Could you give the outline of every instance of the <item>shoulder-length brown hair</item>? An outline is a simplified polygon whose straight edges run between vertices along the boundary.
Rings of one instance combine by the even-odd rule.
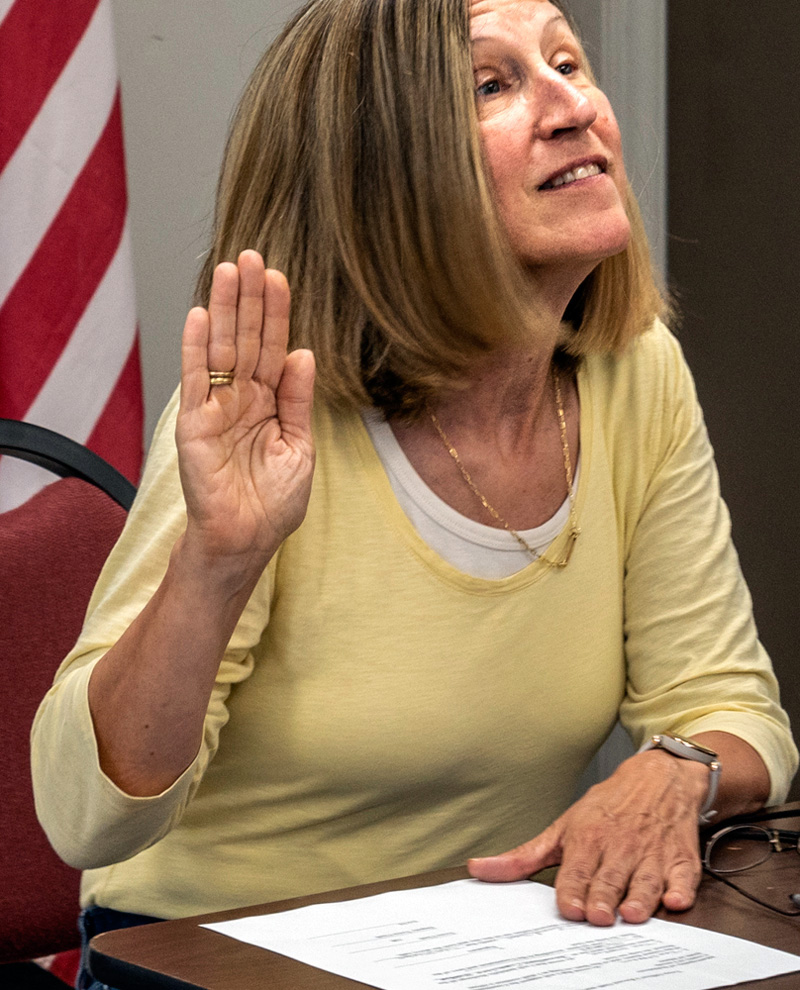
[[[525,275],[510,249],[485,170],[477,122],[466,0],[310,0],[290,21],[264,55],[247,86],[232,124],[217,194],[213,242],[198,280],[196,302],[206,305],[214,267],[249,247],[261,251],[267,265],[285,272],[292,290],[291,347],[311,347],[317,359],[319,391],[329,400],[350,405],[376,405],[388,413],[413,414],[437,391],[458,381],[468,363],[495,343],[528,340],[537,333],[536,307]],[[569,308],[562,347],[573,355],[620,348],[649,325],[663,306],[650,269],[649,252],[635,199],[628,189],[627,208],[634,232],[628,250],[601,263],[579,290]]]

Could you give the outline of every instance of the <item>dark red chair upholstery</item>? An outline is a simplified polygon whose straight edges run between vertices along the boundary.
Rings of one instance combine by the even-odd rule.
[[[78,478],[63,478],[45,488],[20,507],[0,515],[0,653],[3,699],[3,740],[0,749],[0,963],[29,959],[78,946],[77,928],[79,872],[63,864],[49,845],[35,817],[29,766],[29,732],[37,706],[48,689],[58,665],[77,639],[95,580],[124,523],[127,511],[100,489]]]

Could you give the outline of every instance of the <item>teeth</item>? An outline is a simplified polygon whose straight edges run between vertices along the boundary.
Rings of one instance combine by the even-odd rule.
[[[573,170],[569,170],[563,173],[544,185],[543,188],[557,188],[591,176],[594,176],[602,173],[601,167],[596,164],[590,164],[585,166],[580,166]]]
[[[553,180],[551,184],[555,187],[559,187],[573,182],[577,179],[575,173],[571,171],[567,171]]]

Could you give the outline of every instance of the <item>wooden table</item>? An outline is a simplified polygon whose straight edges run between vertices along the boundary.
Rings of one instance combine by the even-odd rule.
[[[341,901],[383,892],[437,884],[465,878],[467,871],[460,867],[426,874],[234,910],[105,933],[91,939],[90,966],[97,979],[119,990],[272,990],[353,990],[364,985],[200,927],[202,923],[276,912],[317,903]],[[741,937],[800,955],[800,917],[783,917],[752,902],[712,877],[703,877],[695,908],[682,914],[659,911],[660,918]],[[763,868],[759,882],[785,893],[800,892],[800,856],[789,852],[773,855]],[[800,990],[800,972],[768,980],[739,984],[739,988],[763,988],[767,990]],[[800,805],[788,807],[784,828],[798,828]]]

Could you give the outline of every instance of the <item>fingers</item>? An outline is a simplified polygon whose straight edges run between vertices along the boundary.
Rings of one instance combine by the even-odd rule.
[[[241,253],[238,260],[238,301],[235,323],[235,366],[226,366],[220,370],[235,370],[237,378],[248,379],[252,377],[258,363],[262,344],[262,335],[265,313],[265,269],[261,255],[255,251],[249,250]],[[283,357],[285,357],[286,341],[283,343]]]
[[[222,262],[214,271],[209,302],[210,332],[208,346],[208,368],[219,371],[234,371],[239,381],[251,378],[259,360],[265,309],[265,273],[263,261],[258,252],[249,250],[241,253],[236,264]]]
[[[275,270],[266,270],[259,252],[249,250],[241,253],[236,264],[228,262],[219,264],[214,271],[207,313],[198,308],[190,312],[184,332],[184,389],[189,384],[186,375],[190,372],[198,394],[192,392],[195,402],[199,401],[202,371],[206,373],[204,398],[208,395],[208,371],[234,371],[236,380],[241,384],[252,378],[276,392],[283,376],[289,335],[290,291],[285,275]],[[301,358],[289,373],[287,395],[292,403],[296,401],[297,372],[301,372],[300,379],[307,384],[309,373],[313,383],[313,361],[310,367],[307,358]]]
[[[283,373],[289,336],[290,294],[288,283],[283,273],[270,269],[264,273],[262,264],[263,324],[260,328],[260,351],[255,369],[255,377],[276,392]]]
[[[209,319],[209,332],[207,354],[208,369],[220,371],[233,371],[236,364],[236,344],[237,316],[239,293],[239,274],[237,266],[232,263],[224,263],[217,266],[213,275],[208,309]]]
[[[702,870],[699,854],[678,862],[670,871],[667,878],[666,890],[661,901],[667,909],[673,911],[681,911],[689,909],[695,902],[697,890],[702,876]]]
[[[676,853],[662,847],[648,853],[631,845],[627,851],[621,843],[599,854],[600,845],[596,843],[579,850],[565,850],[563,863],[556,881],[557,904],[562,915],[569,920],[586,920],[597,927],[613,925],[617,913],[628,923],[636,924],[644,922],[656,912],[662,903],[670,910],[685,910],[693,905],[701,874],[698,858],[685,854],[676,858]]]
[[[557,865],[560,861],[560,831],[556,822],[534,839],[516,848],[495,856],[470,859],[467,864],[470,875],[474,878],[489,882],[509,882],[525,879],[547,867]]]
[[[200,307],[195,307],[189,313],[186,320],[182,340],[181,371],[181,407],[185,412],[197,408],[206,400],[208,392],[208,361],[207,356],[209,332],[209,316],[207,311]]]
[[[608,925],[613,923],[617,906],[620,898],[615,899],[599,885],[596,890],[590,917],[589,902],[593,883],[597,878],[600,864],[599,849],[596,845],[590,845],[579,855],[566,853],[555,882],[556,900],[559,911],[566,919],[575,921],[592,920],[593,924]]]
[[[661,859],[651,857],[639,863],[631,876],[624,898],[619,905],[619,914],[626,922],[635,924],[642,923],[652,916],[662,903],[665,887],[664,863]]]
[[[653,872],[643,862],[641,873],[631,860],[609,852],[603,857],[597,844],[592,845],[578,852],[566,853],[555,884],[557,905],[561,914],[569,920],[585,920],[596,926],[609,926],[614,924],[618,910],[629,891],[632,901],[626,919],[634,923],[646,920],[658,906],[663,888],[663,872],[660,862]]]

